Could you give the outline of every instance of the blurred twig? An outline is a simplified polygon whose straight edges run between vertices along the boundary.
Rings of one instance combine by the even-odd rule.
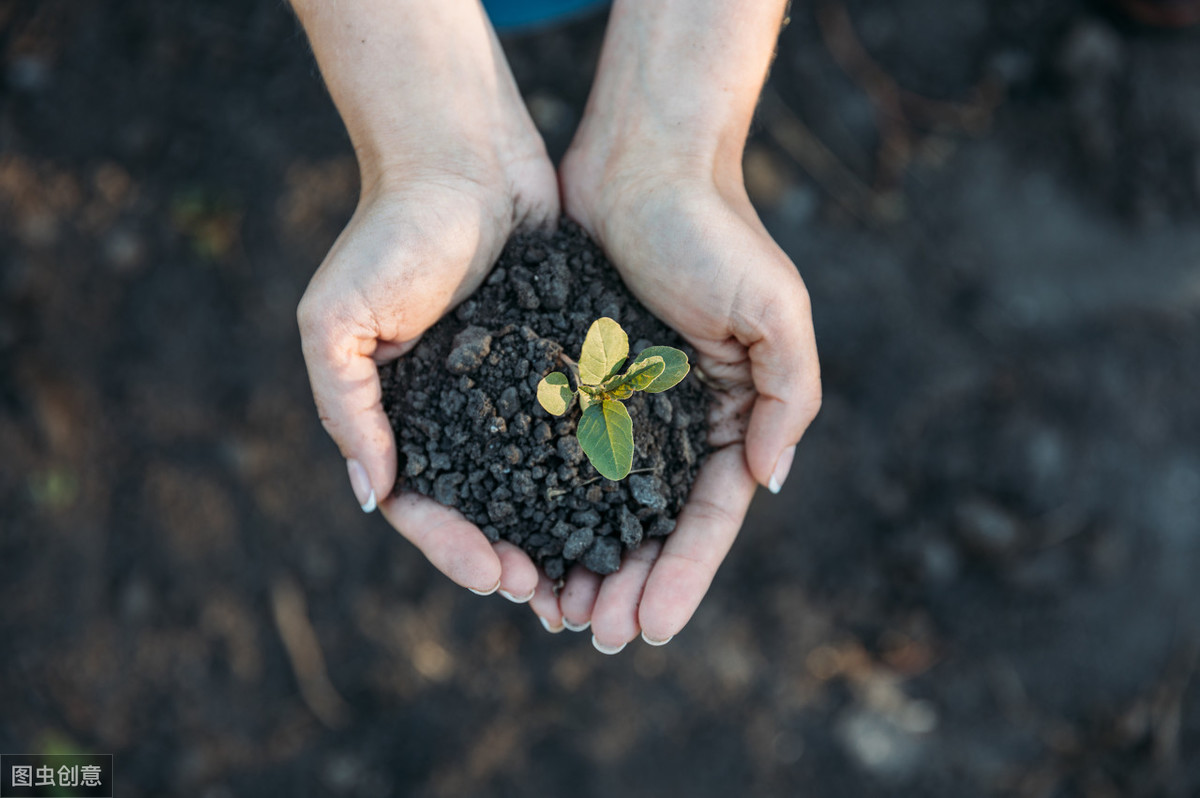
[[[277,580],[272,586],[271,597],[274,617],[299,685],[302,698],[315,716],[330,728],[338,728],[347,721],[349,713],[347,705],[330,682],[318,639],[308,619],[305,598],[299,586],[290,577]]]
[[[1179,743],[1184,695],[1200,663],[1200,646],[1194,641],[1189,641],[1176,650],[1168,664],[1162,679],[1155,689],[1151,705],[1151,730],[1155,760],[1162,771],[1170,771],[1176,766],[1179,756]]]
[[[995,110],[1003,99],[1003,85],[993,76],[986,76],[974,87],[970,100],[965,103],[946,102],[928,98],[903,88],[872,58],[857,36],[848,9],[838,0],[828,0],[816,8],[816,18],[826,45],[835,61],[868,95],[876,109],[876,119],[880,134],[875,184],[876,190],[882,192],[894,190],[898,186],[911,159],[915,140],[914,127],[935,130],[959,131],[971,134],[981,133],[989,126]]]
[[[874,223],[878,221],[875,209],[877,204],[871,189],[856,176],[786,105],[769,85],[763,92],[759,106],[759,115],[768,134],[793,159],[844,209],[862,223]]]

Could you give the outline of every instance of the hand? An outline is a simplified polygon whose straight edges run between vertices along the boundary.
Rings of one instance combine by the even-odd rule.
[[[742,524],[756,481],[777,492],[787,475],[796,443],[820,407],[819,371],[807,293],[795,268],[762,226],[745,193],[741,170],[742,149],[783,17],[786,0],[615,0],[595,80],[582,123],[560,169],[564,207],[600,243],[634,295],[696,348],[696,366],[719,387],[710,418],[710,442],[716,448],[701,469],[672,534],[663,543],[652,541],[629,555],[619,572],[602,578],[576,567],[570,572],[559,597],[542,578],[530,606],[548,628],[592,626],[595,647],[613,654],[640,633],[649,642],[661,644],[679,632],[692,616]]]
[[[516,228],[555,225],[559,210],[557,179],[541,139],[526,112],[493,33],[476,2],[425,3],[420,0],[371,0],[335,8],[318,0],[294,0],[358,153],[363,185],[359,206],[310,283],[297,311],[304,354],[319,415],[346,460],[353,491],[365,512],[379,507],[390,522],[452,580],[481,594],[499,589],[518,599],[532,595],[538,572],[529,557],[507,541],[493,545],[458,512],[415,494],[391,495],[397,472],[396,442],[382,406],[377,366],[409,351],[424,332],[479,285]]]
[[[648,642],[665,642],[684,627],[700,602],[738,532],[757,482],[777,493],[787,475],[797,441],[817,413],[821,400],[819,371],[807,293],[796,268],[765,231],[742,188],[740,169],[715,170],[704,164],[672,163],[672,156],[645,151],[599,162],[583,148],[570,151],[562,168],[565,212],[582,224],[603,247],[632,292],[660,318],[678,331],[696,349],[696,366],[718,387],[710,416],[710,442],[716,449],[702,467],[673,533],[661,544],[654,540],[629,555],[618,573],[602,578],[576,565],[556,602],[545,577],[530,606],[551,627],[565,618],[573,629],[590,622],[598,649],[613,652],[641,633]],[[713,172],[728,178],[722,186]]]

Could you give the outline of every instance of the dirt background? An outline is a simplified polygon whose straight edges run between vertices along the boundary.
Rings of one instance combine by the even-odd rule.
[[[114,752],[120,796],[607,796],[1190,796],[1200,792],[1200,691],[1195,678],[1200,607],[1200,200],[1200,32],[1143,31],[1082,0],[866,0],[794,9],[747,154],[748,183],[764,217],[811,286],[827,399],[781,496],[761,495],[705,603],[685,633],[662,650],[635,644],[615,658],[596,654],[585,635],[548,636],[526,609],[450,586],[380,519],[357,512],[340,459],[316,422],[299,353],[293,312],[306,280],[351,211],[357,186],[350,148],[290,13],[282,3],[0,2],[0,750]],[[516,74],[552,150],[561,152],[579,115],[603,22],[593,18],[556,31],[508,39]]]

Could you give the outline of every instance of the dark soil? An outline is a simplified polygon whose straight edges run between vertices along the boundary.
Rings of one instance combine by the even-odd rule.
[[[494,542],[505,539],[521,547],[555,580],[575,561],[597,574],[617,571],[622,555],[645,540],[670,534],[706,452],[707,393],[694,375],[672,390],[657,394],[636,394],[625,403],[634,422],[635,456],[631,476],[616,482],[601,477],[585,456],[575,436],[578,404],[560,419],[549,415],[536,401],[536,387],[542,376],[564,367],[559,355],[577,357],[588,327],[602,315],[618,320],[630,338],[632,356],[651,345],[672,345],[689,351],[677,334],[661,323],[631,295],[601,251],[576,224],[566,222],[552,235],[529,232],[511,240],[484,286],[428,332],[408,356],[381,368],[385,404],[401,452],[398,487],[409,487],[463,513]]]

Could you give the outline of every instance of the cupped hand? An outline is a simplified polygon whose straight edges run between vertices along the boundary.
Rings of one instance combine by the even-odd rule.
[[[653,541],[628,555],[617,573],[602,578],[575,566],[556,600],[544,575],[530,607],[549,625],[578,629],[590,622],[597,648],[612,653],[640,634],[650,643],[664,643],[684,627],[701,601],[740,528],[757,482],[778,493],[790,467],[795,446],[822,403],[819,370],[807,291],[795,267],[762,226],[743,189],[740,171],[681,165],[645,154],[633,165],[593,159],[579,149],[571,151],[562,166],[563,208],[600,243],[635,296],[695,348],[697,369],[714,389],[715,399],[710,414],[710,442],[714,449],[699,473],[673,533],[661,544]]]
[[[309,284],[298,311],[303,350],[320,419],[346,459],[351,485],[358,501],[368,513],[378,505],[391,524],[420,549],[433,564],[455,582],[482,594],[500,590],[519,600],[533,594],[538,571],[525,553],[508,543],[489,544],[482,532],[456,511],[414,494],[391,495],[397,472],[397,451],[393,433],[382,406],[378,365],[407,353],[430,327],[479,285],[516,228],[555,224],[559,209],[557,184],[553,168],[531,123],[521,149],[482,159],[487,147],[476,148],[469,156],[437,155],[424,159],[410,158],[401,172],[365,180],[360,205]]]

